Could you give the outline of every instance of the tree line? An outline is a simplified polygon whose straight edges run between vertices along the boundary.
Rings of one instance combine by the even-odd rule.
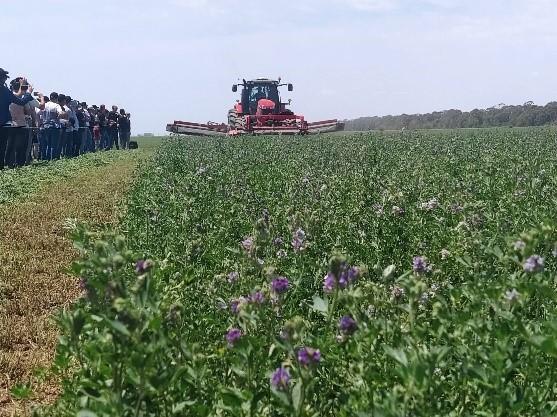
[[[514,127],[539,126],[548,124],[557,123],[557,101],[550,102],[544,106],[535,105],[531,100],[521,105],[507,105],[503,103],[486,109],[475,109],[468,112],[454,109],[422,114],[410,114],[364,117],[345,121],[345,130],[354,131],[379,130],[422,129],[443,129],[466,128],[499,127]]]

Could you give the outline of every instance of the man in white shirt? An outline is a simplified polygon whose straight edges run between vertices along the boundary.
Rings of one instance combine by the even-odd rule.
[[[42,160],[47,160],[56,159],[58,156],[58,150],[60,146],[61,136],[61,129],[60,118],[68,116],[67,115],[58,103],[59,96],[56,92],[50,93],[50,101],[45,104],[43,119],[44,132],[43,139],[43,143],[40,144],[40,154]]]

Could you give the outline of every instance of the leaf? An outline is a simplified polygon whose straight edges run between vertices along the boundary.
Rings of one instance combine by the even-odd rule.
[[[97,417],[97,414],[92,411],[88,410],[82,410],[77,413],[77,417]]]
[[[11,395],[17,399],[22,400],[28,399],[32,396],[32,392],[31,388],[26,385],[22,384],[17,384],[11,388]]]
[[[328,301],[316,295],[313,298],[313,304],[312,309],[315,311],[322,313],[323,315],[327,315],[328,313]]]
[[[383,269],[382,276],[384,279],[388,279],[391,278],[394,273],[396,269],[396,266],[392,264]]]
[[[386,354],[395,360],[402,365],[406,367],[408,364],[408,360],[404,351],[398,349],[394,349],[388,346],[384,346],[384,351],[385,349]]]
[[[126,326],[122,323],[120,321],[116,320],[110,321],[109,319],[109,323],[113,329],[126,336],[130,336],[130,333]]]
[[[173,405],[172,408],[172,412],[173,414],[177,414],[183,411],[187,405],[186,402],[180,402],[178,403]]]
[[[491,249],[491,250],[494,255],[499,259],[501,260],[504,256],[504,255],[501,249],[497,246],[496,246]]]
[[[279,391],[273,388],[272,391],[275,396],[286,406],[290,406],[290,402],[288,397],[285,392]]]
[[[301,396],[303,385],[303,383],[301,379],[296,383],[292,391],[292,400],[294,409],[298,411],[302,405],[301,402]]]

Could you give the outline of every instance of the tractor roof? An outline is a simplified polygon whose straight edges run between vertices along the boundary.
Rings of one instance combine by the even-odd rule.
[[[278,81],[264,78],[260,78],[252,80],[246,82],[249,84],[260,84],[265,83],[278,84]]]

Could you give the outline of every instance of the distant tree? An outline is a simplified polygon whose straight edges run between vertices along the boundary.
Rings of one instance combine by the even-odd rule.
[[[445,129],[460,128],[496,127],[503,126],[539,126],[553,123],[557,123],[557,101],[552,101],[543,106],[537,106],[530,100],[521,105],[514,106],[501,103],[487,109],[475,109],[469,112],[463,112],[459,110],[453,109],[423,114],[411,114],[365,117],[352,120],[347,120],[345,125],[347,130],[388,130],[441,128]]]

